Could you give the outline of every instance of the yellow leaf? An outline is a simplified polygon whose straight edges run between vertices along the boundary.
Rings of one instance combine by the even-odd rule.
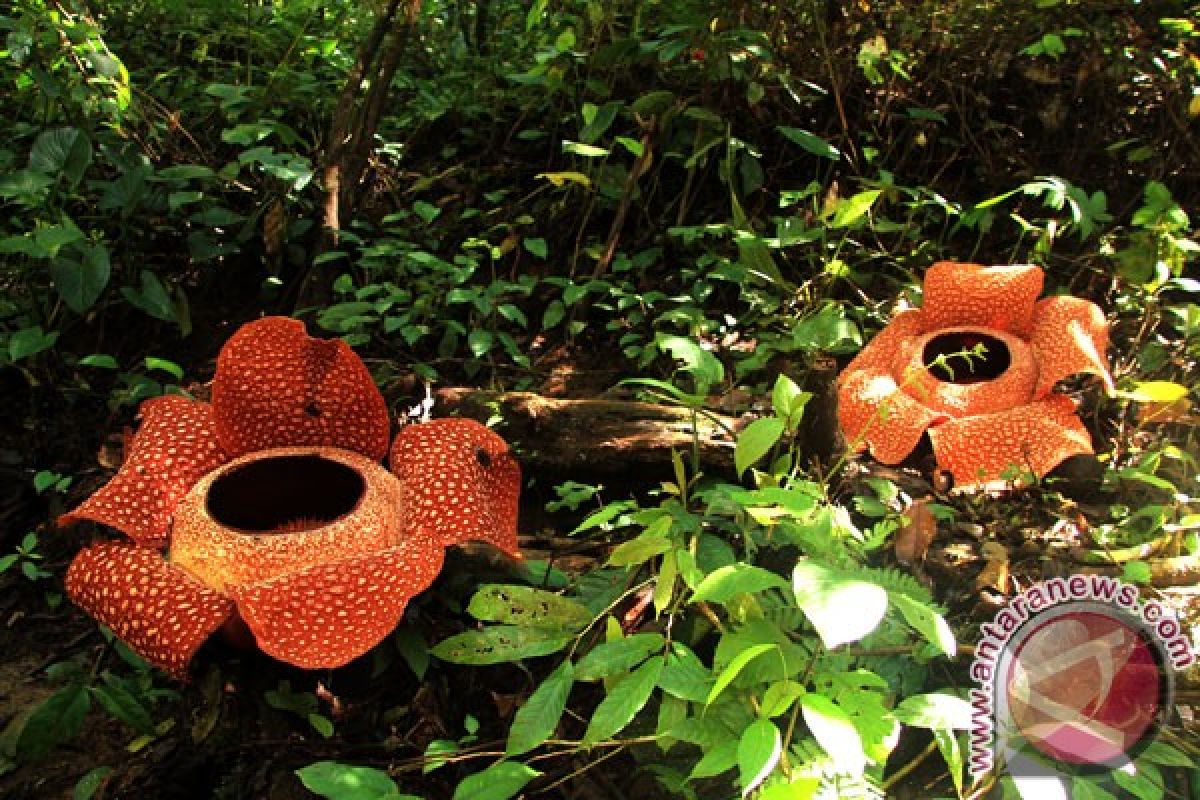
[[[1192,97],[1188,106],[1188,115],[1194,118],[1196,117],[1200,117],[1200,93]]]
[[[549,181],[556,187],[560,187],[569,182],[579,184],[587,188],[591,188],[592,184],[589,178],[583,173],[568,171],[566,172],[546,172],[537,174],[536,178],[543,178]]]
[[[1189,390],[1185,386],[1169,381],[1147,381],[1135,383],[1133,390],[1120,394],[1128,399],[1144,403],[1152,403],[1171,404],[1187,396]]]

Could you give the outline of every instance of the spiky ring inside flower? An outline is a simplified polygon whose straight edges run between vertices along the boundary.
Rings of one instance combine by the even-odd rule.
[[[924,280],[924,306],[902,311],[854,358],[839,377],[839,421],[849,440],[884,463],[897,464],[912,452],[927,431],[939,466],[951,472],[958,487],[978,486],[1001,481],[1013,467],[1043,476],[1067,458],[1092,452],[1091,441],[1069,397],[1054,391],[1057,382],[1070,375],[1083,372],[1097,374],[1111,393],[1114,386],[1105,361],[1108,334],[1104,313],[1093,303],[1067,295],[1038,299],[1043,287],[1042,269],[1031,265],[989,267],[941,261],[930,268]]]
[[[469,540],[489,541],[515,557],[520,470],[503,439],[474,421],[445,419],[403,428],[390,448],[390,473],[379,464],[389,447],[387,406],[362,362],[343,341],[310,339],[299,321],[272,316],[243,326],[224,346],[218,359],[211,404],[176,396],[146,400],[141,409],[142,422],[114,479],[59,522],[92,520],[120,530],[131,540],[96,543],[80,552],[69,567],[65,584],[70,597],[146,659],[183,679],[195,650],[221,626],[242,621],[267,655],[306,668],[337,667],[368,651],[395,627],[409,599],[427,587],[440,572],[445,546]]]

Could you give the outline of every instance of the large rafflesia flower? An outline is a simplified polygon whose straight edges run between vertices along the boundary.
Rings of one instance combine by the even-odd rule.
[[[851,362],[839,377],[839,421],[848,438],[886,464],[897,464],[912,452],[927,431],[939,466],[951,472],[958,487],[974,487],[1002,481],[1013,467],[1043,476],[1068,457],[1092,452],[1090,437],[1075,412],[1072,399],[1053,390],[1060,379],[1080,372],[1098,375],[1111,393],[1114,386],[1105,361],[1108,334],[1104,313],[1093,303],[1067,295],[1038,299],[1043,287],[1042,269],[1031,265],[997,266],[943,262],[931,266],[924,280],[924,306],[900,312]],[[969,359],[953,355],[982,346],[983,356]],[[934,362],[943,355],[949,371]]]
[[[340,666],[369,650],[396,626],[409,599],[427,587],[440,572],[445,546],[469,540],[488,541],[515,556],[520,470],[503,439],[474,421],[445,419],[403,427],[391,447],[389,473],[379,463],[390,447],[387,406],[362,362],[343,341],[310,339],[300,321],[272,316],[243,326],[224,346],[218,359],[211,404],[171,395],[143,403],[140,427],[116,476],[60,522],[66,525],[86,518],[122,531],[130,540],[98,543],[81,550],[68,569],[65,586],[71,599],[152,663],[183,679],[196,648],[223,625],[247,627],[261,650],[273,657],[308,669]]]

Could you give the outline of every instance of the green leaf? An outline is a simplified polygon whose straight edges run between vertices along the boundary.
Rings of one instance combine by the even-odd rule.
[[[947,766],[949,774],[955,787],[958,796],[962,798],[964,775],[964,764],[962,747],[958,737],[952,730],[933,730],[933,736]]]
[[[113,771],[113,767],[105,765],[94,768],[84,775],[76,784],[72,793],[72,800],[91,800],[99,789],[105,784],[108,777]]]
[[[1098,776],[1084,775],[1072,776],[1071,783],[1071,800],[1117,800],[1115,795],[1098,785]]]
[[[479,772],[464,779],[455,789],[452,800],[507,800],[515,796],[530,781],[541,773],[523,764],[509,761],[500,761]]]
[[[410,626],[406,625],[398,629],[393,637],[393,641],[398,651],[419,681],[423,679],[430,663],[430,652],[428,644],[420,632]]]
[[[111,268],[108,250],[102,243],[82,247],[83,257],[81,264],[68,259],[56,259],[51,263],[50,272],[56,288],[68,307],[77,313],[83,313],[95,303],[107,285],[111,274]]]
[[[332,722],[326,717],[320,714],[312,713],[307,715],[306,719],[316,732],[325,738],[330,738],[334,732],[334,727]]]
[[[182,381],[184,377],[184,371],[182,367],[174,362],[166,359],[149,356],[144,359],[144,363],[147,369],[152,371],[156,370],[165,372],[171,375],[178,381]]]
[[[777,126],[777,130],[788,139],[814,155],[836,161],[841,157],[840,151],[826,140],[806,130],[798,128],[785,126]]]
[[[1139,800],[1161,800],[1164,796],[1163,780],[1160,771],[1151,764],[1135,762],[1136,771],[1132,774],[1119,769],[1110,773],[1113,779],[1119,787],[1125,791],[1124,797],[1133,797]]]
[[[782,737],[776,725],[767,719],[758,719],[745,728],[740,738],[737,749],[737,761],[743,798],[749,794],[774,770],[782,755]]]
[[[141,701],[124,686],[121,681],[110,674],[106,673],[104,679],[106,686],[92,686],[90,690],[93,696],[110,715],[129,726],[142,735],[155,735],[155,724],[150,714]]]
[[[654,525],[633,539],[623,543],[614,549],[609,558],[608,565],[613,566],[628,566],[640,564],[669,550],[673,545],[669,532],[670,520],[665,518],[666,525]]]
[[[586,123],[578,135],[581,141],[588,144],[593,144],[607,131],[615,119],[623,104],[617,101],[607,102],[604,106],[598,107],[589,103],[584,104],[581,115]]]
[[[850,227],[865,216],[882,193],[881,189],[875,189],[861,192],[839,201],[829,227],[836,228]]]
[[[1173,746],[1161,741],[1156,741],[1149,744],[1137,758],[1165,766],[1189,768],[1196,768],[1196,763],[1192,758]]]
[[[954,633],[944,617],[925,604],[921,603],[902,593],[896,592],[889,597],[908,623],[946,656],[952,658],[958,652]]]
[[[764,789],[756,796],[756,800],[812,800],[821,784],[821,777],[811,776],[796,777],[788,783],[777,783]]]
[[[586,654],[579,662],[575,670],[575,679],[582,681],[597,681],[614,675],[627,673],[655,652],[663,648],[664,640],[660,633],[638,633],[599,644]]]
[[[80,359],[79,364],[81,366],[108,369],[118,369],[119,365],[115,358],[106,354],[92,354]]]
[[[768,651],[778,650],[778,645],[766,643],[752,646],[738,653],[727,665],[716,679],[705,700],[705,705],[711,705],[746,666],[752,661]]]
[[[565,709],[567,700],[574,682],[574,670],[571,662],[566,660],[543,681],[518,710],[512,721],[506,748],[506,756],[512,757],[525,753],[541,745],[553,734]]]
[[[654,115],[660,115],[669,109],[675,104],[676,96],[673,92],[666,90],[654,90],[641,95],[635,100],[631,106],[632,111],[636,114],[644,117]]]
[[[711,747],[707,748],[705,754],[695,765],[689,775],[689,780],[711,777],[725,772],[737,766],[739,740],[727,739]]]
[[[490,584],[480,588],[471,599],[467,611],[477,619],[549,630],[555,632],[575,632],[587,626],[592,620],[592,613],[578,602],[547,591],[526,586]]]
[[[697,394],[707,394],[709,388],[724,381],[724,368],[719,359],[695,341],[685,337],[660,333],[655,338],[655,345],[662,351],[669,354],[673,358],[682,363],[681,371],[691,375],[695,381]]]
[[[91,705],[86,687],[81,684],[71,684],[58,691],[34,710],[24,723],[16,740],[15,753],[19,761],[32,761],[45,755],[51,750],[75,736],[81,729],[86,715],[90,709]]]
[[[613,685],[608,694],[594,711],[582,741],[585,747],[610,738],[624,728],[646,704],[656,686],[664,665],[663,656],[654,656],[636,670]]]
[[[724,604],[738,594],[756,592],[771,588],[789,589],[790,585],[786,579],[766,569],[740,562],[721,567],[704,577],[695,588],[691,602],[709,601]]]
[[[679,642],[672,642],[670,651],[667,655],[664,669],[660,677],[659,684],[663,691],[671,696],[697,703],[704,703],[713,685],[713,677],[710,670],[704,665],[690,648]]]
[[[784,421],[777,417],[764,417],[756,420],[738,434],[735,449],[735,468],[739,477],[753,464],[765,456],[778,441],[785,428]]]
[[[30,153],[29,164],[30,168],[53,177],[64,176],[71,187],[77,186],[92,160],[92,147],[88,137],[75,128],[64,127],[44,131],[36,139]]]
[[[331,761],[321,761],[299,769],[295,773],[308,790],[329,800],[405,800],[412,795],[401,795],[395,783],[385,771],[368,767],[354,766]]]
[[[544,238],[523,238],[523,246],[529,253],[541,259],[546,259],[548,255],[548,247]]]
[[[773,718],[787,712],[796,700],[803,695],[805,690],[801,684],[791,680],[785,680],[771,684],[763,694],[759,707],[759,716],[765,719]]]
[[[431,648],[430,653],[439,659],[455,663],[478,665],[502,663],[551,654],[563,649],[572,639],[558,631],[507,625],[501,625],[478,630],[467,631],[448,638]]]
[[[39,325],[20,329],[10,336],[8,344],[8,354],[11,361],[17,361],[37,354],[54,346],[59,334],[58,330],[46,334]]]
[[[547,306],[543,316],[541,326],[542,330],[548,330],[556,326],[565,318],[566,312],[565,306],[561,300],[554,300]]]
[[[152,317],[165,321],[176,321],[176,309],[166,288],[155,274],[148,270],[142,270],[140,274],[140,289],[135,289],[128,287],[122,288],[122,294],[128,302]]]
[[[967,701],[957,696],[942,692],[929,693],[909,696],[897,705],[893,712],[900,722],[908,725],[936,730],[966,730],[970,728],[971,714],[971,706]]]
[[[838,572],[808,561],[797,563],[793,576],[793,585],[798,604],[819,634],[826,648],[832,649],[842,644],[860,640],[872,632],[883,618],[888,606],[888,592],[874,584],[849,578]],[[854,614],[847,614],[847,609],[854,609]]]
[[[602,157],[609,155],[609,150],[589,144],[565,140],[561,143],[563,152],[579,155],[588,158]]]
[[[468,346],[472,354],[477,358],[481,357],[487,353],[491,348],[494,342],[494,334],[489,331],[476,329],[472,331],[468,336]]]
[[[819,744],[833,760],[838,772],[856,776],[862,774],[866,764],[866,758],[861,737],[849,716],[830,699],[822,695],[810,693],[800,699],[803,718]]]

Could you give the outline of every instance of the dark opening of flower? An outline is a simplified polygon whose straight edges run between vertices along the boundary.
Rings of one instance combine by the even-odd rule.
[[[272,532],[288,526],[295,527],[297,520],[303,520],[308,528],[332,521],[352,511],[362,498],[366,483],[359,473],[344,464],[316,455],[288,455],[254,460],[223,473],[211,484],[206,501],[208,513],[216,523],[250,532]]]
[[[266,654],[305,668],[337,667],[367,652],[395,627],[409,599],[426,588],[440,572],[445,547],[471,539],[487,540],[515,557],[520,470],[503,439],[473,420],[440,420],[403,429],[391,450],[391,473],[378,462],[388,450],[389,422],[385,403],[364,365],[343,341],[310,339],[299,321],[275,316],[242,326],[220,352],[211,404],[173,396],[146,401],[141,408],[142,423],[116,476],[60,522],[66,525],[86,518],[120,530],[133,542],[105,542],[83,549],[70,565],[65,585],[71,598],[151,662],[183,678],[193,653],[213,632],[240,619]]]
[[[922,359],[926,367],[943,381],[963,385],[967,385],[993,380],[1003,374],[1011,366],[1011,356],[1007,347],[1001,339],[984,332],[959,331],[935,335],[926,342],[922,352]]]

